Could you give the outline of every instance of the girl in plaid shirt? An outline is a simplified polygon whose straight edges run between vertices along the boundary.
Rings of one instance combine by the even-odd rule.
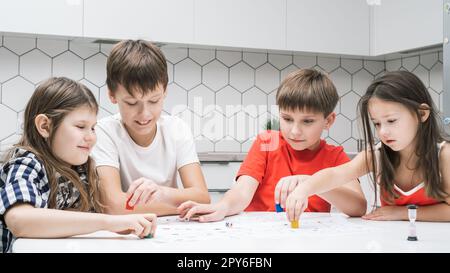
[[[27,104],[24,115],[24,132],[21,139],[6,156],[5,163],[0,170],[0,251],[5,252],[11,251],[11,245],[16,237],[41,238],[54,238],[71,236],[105,230],[125,234],[132,233],[142,238],[155,232],[156,226],[156,215],[150,214],[109,215],[103,213],[104,207],[101,203],[99,185],[93,161],[89,156],[90,152],[96,141],[94,127],[96,123],[98,105],[91,91],[83,85],[67,78],[51,78],[39,85]]]

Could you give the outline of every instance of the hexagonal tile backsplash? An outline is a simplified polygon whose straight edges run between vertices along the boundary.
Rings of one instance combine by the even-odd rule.
[[[441,52],[431,53],[386,61],[380,61],[286,54],[207,49],[168,48],[162,48],[168,62],[169,84],[164,109],[165,114],[173,113],[183,119],[191,126],[198,152],[247,152],[254,137],[263,127],[267,119],[272,116],[277,116],[277,109],[274,105],[275,101],[275,92],[281,80],[290,72],[299,68],[313,67],[327,72],[335,83],[342,100],[336,108],[337,121],[330,131],[323,134],[329,143],[343,145],[348,152],[355,152],[360,135],[356,125],[357,121],[356,104],[370,82],[384,72],[401,69],[411,71],[420,77],[430,91],[437,106],[442,110],[442,65]],[[34,89],[41,81],[50,76],[67,76],[79,81],[88,86],[99,101],[100,107],[99,118],[118,112],[117,107],[110,103],[106,95],[106,60],[112,45],[88,43],[81,41],[38,39],[4,36],[0,36],[0,150],[4,150],[17,140],[21,132],[21,121],[24,107]]]

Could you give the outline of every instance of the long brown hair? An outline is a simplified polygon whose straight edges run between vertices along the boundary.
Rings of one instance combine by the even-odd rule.
[[[88,211],[92,208],[98,212],[103,212],[103,206],[100,202],[100,195],[98,178],[93,160],[89,157],[87,162],[82,166],[85,168],[89,185],[88,189],[86,189],[78,174],[73,167],[55,156],[51,148],[55,134],[67,114],[76,109],[83,106],[87,106],[97,113],[98,111],[98,105],[95,98],[90,90],[82,84],[64,77],[53,77],[41,83],[37,88],[28,102],[24,114],[24,131],[21,139],[8,154],[7,158],[13,157],[14,151],[17,147],[33,152],[43,164],[48,178],[50,189],[50,194],[48,204],[48,208],[55,208],[58,185],[57,173],[71,181],[80,193],[80,205],[78,209],[81,211]],[[44,114],[51,120],[50,127],[50,134],[47,140],[40,135],[35,125],[35,118],[40,114]]]
[[[414,169],[423,172],[425,188],[427,195],[438,200],[442,200],[448,196],[444,189],[440,174],[440,168],[437,144],[444,140],[449,140],[444,135],[442,128],[438,122],[436,108],[428,91],[420,79],[412,73],[407,71],[396,71],[394,72],[389,72],[372,82],[368,88],[365,94],[360,100],[358,106],[362,120],[364,139],[365,141],[367,168],[372,169],[376,195],[376,183],[379,182],[381,191],[386,194],[387,202],[391,202],[394,198],[398,197],[394,190],[394,180],[395,172],[400,163],[400,155],[381,142],[381,147],[379,150],[379,167],[376,163],[377,162],[374,147],[374,138],[370,124],[371,122],[368,111],[368,105],[371,98],[377,98],[386,101],[400,103],[418,117],[418,129],[416,137],[418,140],[415,148],[415,152],[418,158]],[[421,117],[420,110],[430,110],[430,115],[426,121],[421,122]],[[421,104],[425,104],[429,106],[425,109]],[[370,150],[371,160],[369,159],[368,152]],[[377,170],[378,166],[381,170]]]

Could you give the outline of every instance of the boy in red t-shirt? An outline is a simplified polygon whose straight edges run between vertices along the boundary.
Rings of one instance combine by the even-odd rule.
[[[333,111],[339,99],[336,89],[329,77],[318,71],[311,69],[301,69],[290,74],[284,79],[277,91],[276,101],[279,108],[280,124],[280,131],[267,131],[258,135],[243,163],[236,177],[236,182],[217,204],[201,204],[191,201],[185,202],[178,207],[180,217],[188,219],[195,215],[202,215],[197,219],[201,222],[216,221],[222,220],[226,216],[233,215],[243,211],[274,211],[276,203],[285,208],[285,201],[290,192],[294,190],[298,183],[307,183],[307,178],[322,169],[339,165],[349,161],[348,156],[344,153],[343,148],[327,144],[321,137],[323,130],[328,130],[335,120],[336,115]],[[366,200],[357,180],[353,180],[345,185],[322,194],[309,197],[307,211],[316,212],[329,212],[331,205],[350,216],[363,216],[366,211]],[[278,196],[274,196],[274,192],[280,192]]]

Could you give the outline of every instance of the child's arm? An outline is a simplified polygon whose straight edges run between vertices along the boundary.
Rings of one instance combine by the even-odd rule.
[[[449,200],[447,199],[445,203],[441,203],[433,205],[422,206],[418,206],[417,213],[417,217],[416,221],[427,221],[446,222],[450,221],[450,209]],[[408,221],[408,211],[407,206],[397,206],[385,206],[378,208],[374,211],[368,214],[363,216],[362,218],[367,220],[384,221],[396,221],[403,220]]]
[[[358,217],[362,216],[366,213],[367,207],[367,202],[358,180],[353,180],[344,185],[326,192],[319,194],[319,196],[334,206],[338,210],[352,217]]]
[[[159,185],[151,180],[146,178],[140,178],[132,182],[127,192],[127,197],[129,198],[128,205],[132,207],[136,205],[143,206],[156,202],[164,203],[175,208],[185,201],[192,200],[196,202],[209,203],[210,201],[209,195],[199,163],[192,163],[184,166],[179,169],[180,176],[183,183],[184,188],[180,189]]]
[[[177,207],[182,203],[189,200],[200,203],[210,203],[210,199],[208,191],[202,171],[200,165],[197,163],[193,163],[182,166],[179,170],[180,177],[184,188],[180,189],[173,188],[167,187],[165,194],[167,201]]]
[[[316,173],[308,179],[308,181],[304,183],[299,183],[293,192],[288,197],[286,201],[286,210],[289,221],[298,220],[300,215],[307,206],[307,198],[312,195],[317,194],[322,194],[345,184],[352,180],[355,180],[371,170],[367,170],[365,151],[360,153],[351,161],[341,165],[331,168],[324,169]],[[369,155],[369,162],[371,160]]]
[[[250,203],[256,191],[259,184],[257,180],[250,176],[243,175],[239,177],[237,182],[233,184],[230,190],[226,192],[223,198],[217,204],[200,204],[190,201],[185,202],[178,207],[181,218],[189,219],[195,215],[201,215],[198,220],[201,222],[220,221],[226,216],[237,214],[243,211]]]
[[[36,208],[29,204],[25,203],[19,203],[8,209],[4,217],[8,229],[17,237],[40,238],[58,238],[90,233],[101,230],[106,230],[123,234],[132,233],[142,238],[150,234],[154,234],[156,227],[156,217],[154,214],[132,215],[109,215],[97,213],[90,213],[51,209],[41,208]]]
[[[163,202],[157,201],[144,205],[137,205],[133,211],[126,210],[125,205],[128,199],[126,191],[124,193],[121,186],[120,173],[116,168],[109,166],[98,166],[97,171],[99,176],[102,201],[106,206],[106,213],[111,214],[147,213],[150,212],[159,215],[169,215],[177,213],[176,206]]]
[[[450,220],[450,198],[447,198],[445,202],[443,203],[428,206],[418,207],[417,212],[417,217],[416,221],[428,221],[445,222],[449,222]],[[403,208],[406,210],[406,219],[403,220],[408,220],[407,211],[406,207]]]
[[[367,207],[367,203],[358,181],[353,179],[351,182],[332,190],[319,194],[320,197],[337,208],[340,211],[350,216],[355,217],[361,216],[365,214]],[[308,175],[295,175],[293,176],[283,177],[277,184],[274,194],[275,196],[275,203],[280,204],[282,208],[286,208],[286,199],[299,183],[308,183],[307,180],[312,176]]]

